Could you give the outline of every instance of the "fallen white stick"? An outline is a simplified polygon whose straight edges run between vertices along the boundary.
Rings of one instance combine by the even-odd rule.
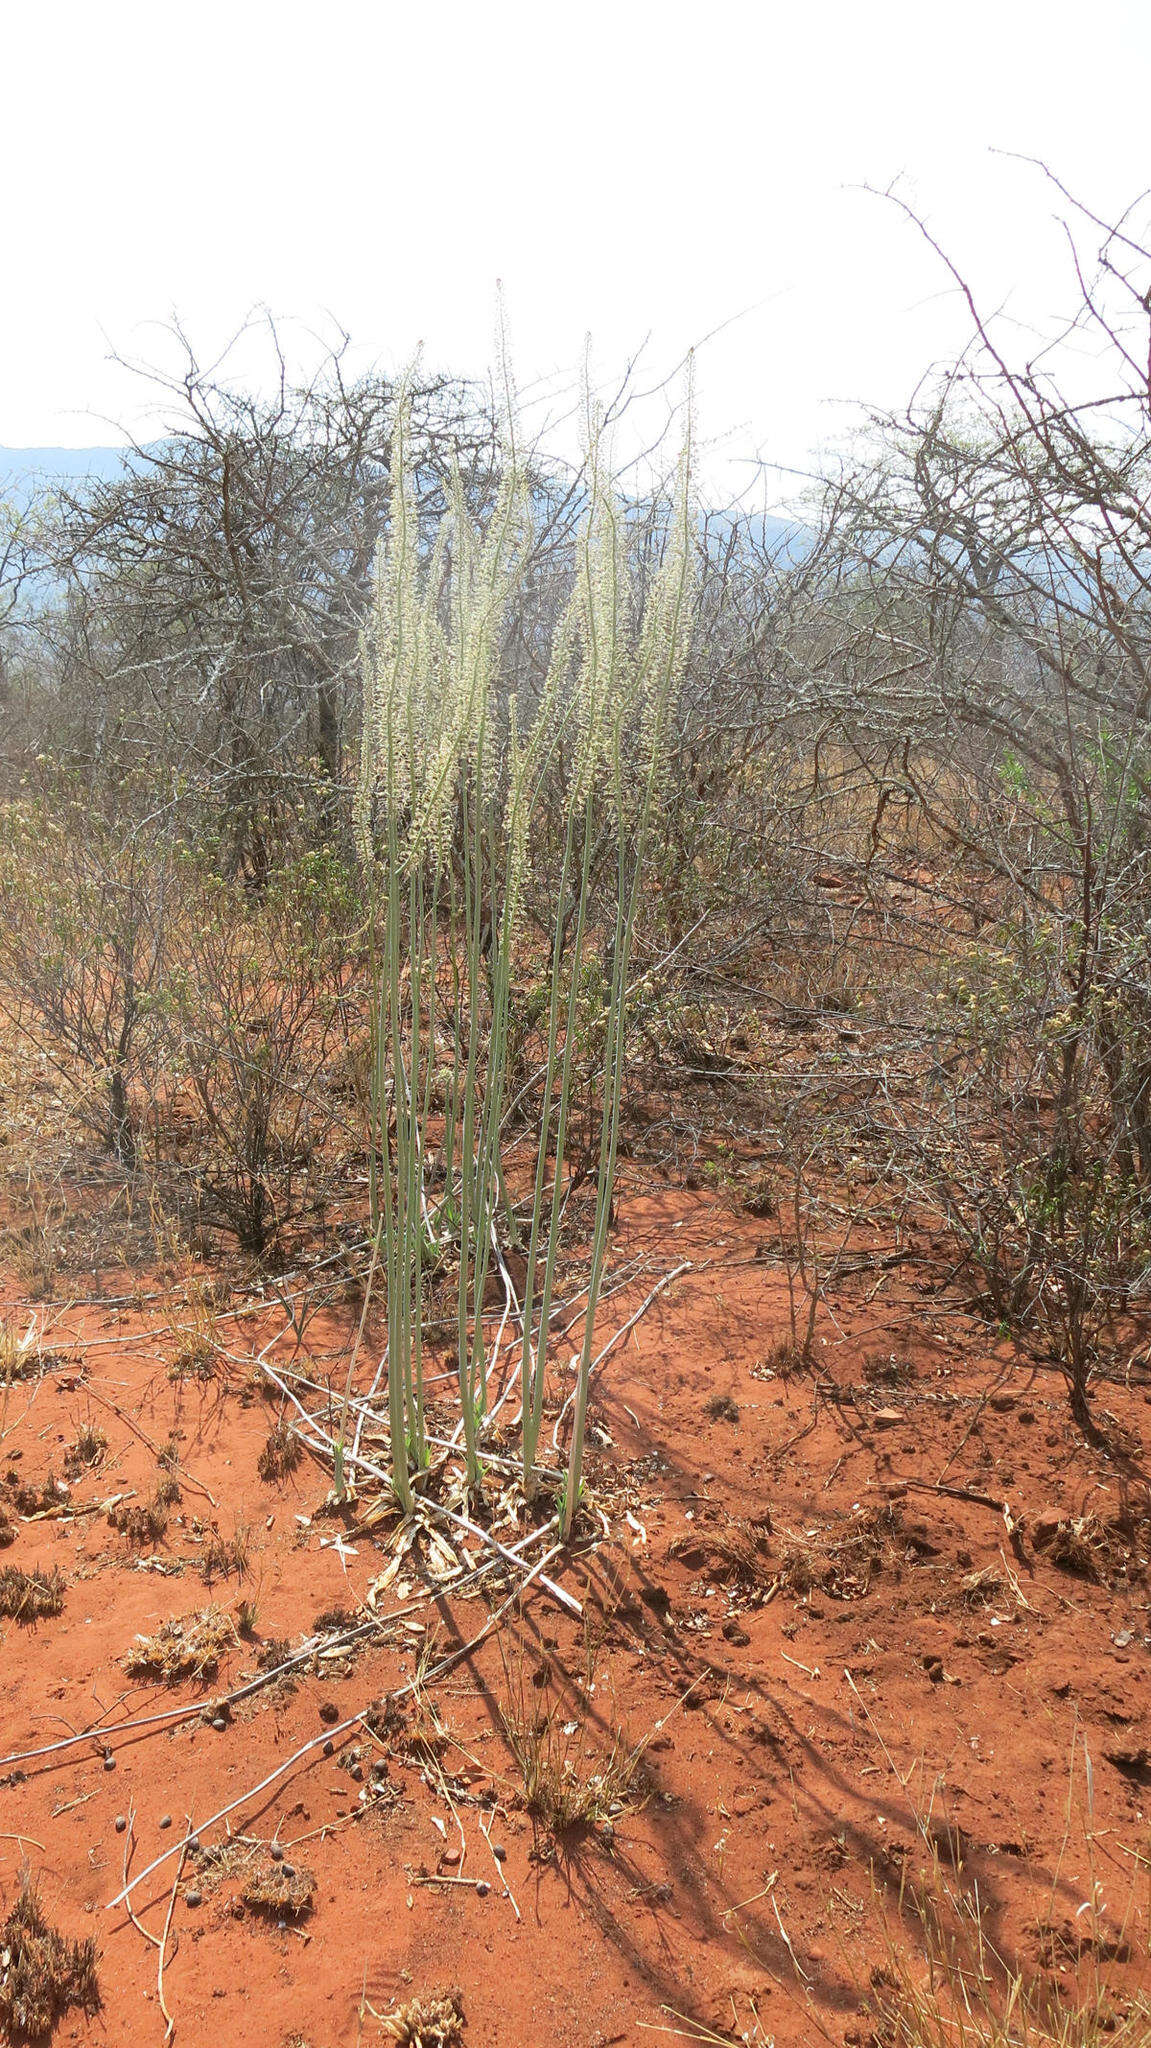
[[[174,1856],[186,1851],[193,1839],[201,1839],[212,1828],[258,1798],[305,1757],[328,1741],[332,1741],[362,1722],[364,1714],[360,1711],[312,1738],[281,1763],[258,1784],[201,1822],[180,1841],[173,1844],[120,1890],[104,1909],[110,1911],[126,1901],[137,1887]],[[534,1579],[542,1578],[542,1568],[561,1553],[562,1546],[557,1544],[526,1575],[475,1636],[449,1653],[428,1672],[413,1678],[387,1697],[395,1701],[434,1681],[477,1648]]]
[[[429,1497],[424,1497],[421,1504],[429,1511],[440,1515],[483,1543],[508,1562],[518,1563],[514,1550],[505,1547],[488,1531]],[[334,1444],[265,1359],[263,1369],[299,1411],[300,1416],[311,1432],[315,1445],[334,1455]],[[540,1576],[540,1584],[557,1602],[578,1619],[582,1618],[582,1605],[552,1579]],[[358,1461],[359,1469],[390,1485],[389,1473],[362,1455]]]

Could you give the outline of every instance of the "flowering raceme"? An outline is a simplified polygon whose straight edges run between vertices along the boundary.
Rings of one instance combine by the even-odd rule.
[[[641,603],[629,548],[628,510],[611,485],[601,435],[592,434],[585,513],[573,547],[571,599],[551,630],[534,702],[510,690],[501,663],[536,538],[528,479],[513,455],[506,458],[494,503],[481,527],[458,474],[433,543],[421,532],[406,401],[394,426],[390,530],[376,565],[371,612],[362,637],[363,734],[354,820],[373,899],[376,942],[372,1077],[372,1226],[388,1299],[388,1365],[392,1473],[403,1507],[428,1458],[421,1355],[426,1262],[458,1262],[456,1330],[462,1439],[470,1488],[480,1484],[483,1432],[498,1393],[497,1365],[510,1323],[519,1349],[524,1488],[535,1489],[550,1309],[566,1187],[565,1164],[581,965],[593,939],[606,946],[608,961],[592,1273],[561,1517],[566,1531],[578,1501],[588,1377],[614,1178],[624,1060],[631,943],[669,713],[681,689],[695,613],[689,446],[685,445],[659,567]],[[528,1214],[517,1216],[507,1162],[511,1016],[514,988],[538,971],[520,915],[528,885],[552,910],[540,1111]],[[606,829],[616,856],[608,902],[593,905],[593,849]],[[525,1300],[515,1299],[500,1237],[511,1226],[527,1249]],[[498,1271],[506,1303],[492,1347],[485,1331],[485,1289]],[[543,849],[554,844],[558,778],[562,852],[558,878],[542,871]],[[434,1198],[427,1168],[437,1154],[445,1166]]]

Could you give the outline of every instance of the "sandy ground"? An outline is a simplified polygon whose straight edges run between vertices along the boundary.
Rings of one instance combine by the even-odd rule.
[[[515,1582],[490,1574],[465,1592],[442,1591],[443,1555],[421,1538],[374,1597],[381,1627],[218,1713],[215,1703],[338,1607],[355,1616],[397,1555],[395,1524],[323,1512],[331,1475],[309,1457],[280,1481],[261,1481],[256,1465],[280,1406],[244,1364],[284,1323],[274,1303],[226,1324],[201,1376],[171,1377],[175,1347],[148,1275],[102,1272],[85,1305],[47,1309],[49,1369],[9,1390],[0,1445],[0,1494],[14,1533],[0,1566],[62,1573],[63,1611],[32,1626],[0,1623],[0,1911],[29,1867],[48,1915],[69,1935],[97,1938],[102,2012],[61,2018],[58,2040],[161,2048],[170,2020],[187,2048],[332,2048],[384,2038],[378,2017],[440,1990],[458,1990],[468,2048],[572,2047],[718,2036],[757,2044],[870,2043],[888,1965],[883,1924],[916,1955],[924,1944],[912,1880],[971,1903],[1005,1961],[1063,1989],[1105,1964],[1117,2004],[1146,1977],[1151,1728],[1147,1392],[1105,1383],[1098,1399],[1120,1428],[1109,1449],[1087,1448],[1070,1424],[1059,1371],[1019,1357],[941,1293],[929,1238],[887,1275],[861,1259],[819,1312],[814,1363],[786,1370],[787,1290],[760,1223],[711,1190],[648,1185],[630,1168],[612,1258],[642,1262],[603,1314],[608,1335],[676,1262],[691,1261],[600,1370],[581,1544],[550,1568],[581,1618],[536,1584],[474,1651],[387,1711],[381,1703],[480,1630]],[[213,1602],[245,1626],[210,1677],[158,1684],[124,1669],[135,1639]],[[516,1751],[569,1790],[599,1778],[592,1821],[566,1830],[532,1807]],[[180,1493],[155,1541],[115,1530],[100,1502],[150,1502],[173,1438]],[[333,1316],[270,1354],[323,1375],[344,1334]],[[107,1437],[100,1463],[35,1501],[86,1424]],[[202,1579],[206,1545],[243,1532],[246,1574]],[[297,1916],[274,1903],[285,1867],[311,1901]],[[124,1721],[190,1707],[175,1724],[118,1733]],[[168,1860],[109,1911],[125,1880],[168,1851]],[[485,1511],[499,1519],[501,1483],[491,1475]],[[243,1900],[271,1872],[272,1903]],[[10,1277],[8,1322],[26,1317]]]

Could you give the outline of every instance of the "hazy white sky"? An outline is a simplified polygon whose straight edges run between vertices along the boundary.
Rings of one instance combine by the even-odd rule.
[[[398,368],[421,339],[433,364],[480,372],[492,361],[496,278],[503,280],[519,382],[569,389],[590,329],[597,371],[606,377],[640,349],[653,378],[714,330],[699,359],[700,413],[716,487],[748,482],[754,454],[794,464],[844,427],[839,401],[897,402],[963,324],[938,267],[891,208],[858,188],[898,180],[988,298],[1038,322],[1067,302],[1055,195],[1036,172],[991,152],[1039,154],[1099,210],[1126,205],[1151,178],[1146,109],[1151,81],[1151,0],[801,0],[682,5],[682,0],[439,0],[434,6],[358,0],[204,0],[185,8],[166,0],[55,0],[36,9],[7,0],[0,147],[5,196],[0,337],[0,443],[73,445],[120,439],[110,421],[141,429],[140,390],[107,356],[163,357],[162,323],[175,312],[207,356],[260,304],[293,322],[297,347],[341,321],[367,358]]]

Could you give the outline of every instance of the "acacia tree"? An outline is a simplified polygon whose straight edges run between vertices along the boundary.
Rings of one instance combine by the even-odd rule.
[[[347,378],[344,345],[330,350],[305,383],[291,381],[274,327],[268,327],[279,379],[271,398],[229,381],[226,363],[205,369],[182,334],[183,366],[176,376],[149,373],[169,421],[161,436],[128,452],[120,476],[61,493],[41,512],[41,567],[48,595],[35,605],[37,627],[53,673],[52,722],[90,772],[118,773],[126,755],[156,759],[197,793],[217,830],[222,872],[262,884],[268,875],[277,823],[310,810],[325,837],[335,831],[346,750],[358,711],[358,644],[376,548],[386,525],[396,387],[388,377]],[[461,380],[432,374],[410,381],[422,519],[434,524],[456,471],[477,506],[490,498],[496,454],[483,392]]]
[[[22,709],[23,685],[25,681],[25,654],[20,627],[20,598],[27,574],[32,541],[26,511],[14,501],[0,496],[0,709],[5,741],[0,757],[0,774],[7,783],[16,762],[23,724]]]
[[[931,1116],[913,1135],[954,1215],[966,1209],[967,1241],[993,1282],[993,1296],[1055,1332],[1079,1423],[1089,1428],[1088,1377],[1106,1320],[1147,1277],[1151,1147],[1151,932],[1146,915],[1151,862],[1151,246],[1126,223],[1110,225],[1072,204],[1076,308],[1065,330],[1020,361],[945,256],[974,321],[968,352],[906,413],[875,418],[871,451],[837,471],[825,496],[826,556],[851,659],[840,658],[830,696],[842,724],[888,729],[880,793],[916,804],[973,876],[987,928],[970,954],[957,1017],[940,1020],[939,1040],[954,1039],[944,1143],[932,1145]],[[1083,366],[1082,341],[1091,341],[1092,384],[1083,389]],[[1081,246],[1084,228],[1101,238],[1090,265]]]
[[[97,804],[76,776],[63,776],[46,766],[0,814],[0,1009],[49,1057],[69,1082],[82,1075],[79,1110],[124,1167],[137,1162],[138,1118],[132,1092],[155,1042],[156,1000],[165,965],[172,850],[169,823],[151,806],[137,807],[123,788],[113,809]]]

